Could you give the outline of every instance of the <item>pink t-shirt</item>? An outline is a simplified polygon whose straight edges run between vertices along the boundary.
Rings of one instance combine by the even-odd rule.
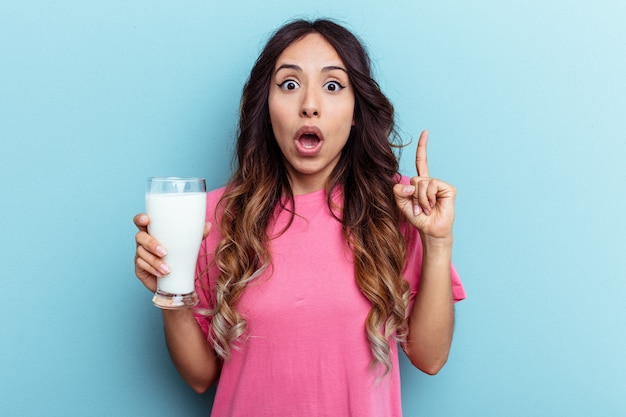
[[[224,362],[213,407],[212,417],[267,417],[376,416],[393,417],[402,415],[397,342],[391,342],[392,371],[381,380],[369,367],[372,356],[366,335],[365,321],[371,305],[359,290],[354,278],[352,255],[343,237],[341,225],[329,212],[325,190],[295,197],[295,216],[291,225],[282,235],[275,236],[289,220],[291,214],[283,210],[269,230],[273,267],[247,287],[237,307],[247,321],[247,331],[236,349],[231,350],[232,358]],[[213,211],[224,190],[220,189],[208,194],[208,219],[214,227],[203,244],[197,270],[209,267],[208,288],[214,288],[217,269],[211,264],[213,250],[221,238]],[[408,249],[409,257],[405,275],[411,286],[413,300],[419,280],[421,260],[421,244],[418,233],[412,232]],[[454,267],[452,271],[454,300],[465,299],[465,292]],[[202,307],[211,306],[213,297],[201,288],[207,285],[197,282]],[[195,316],[206,335],[208,330],[208,319],[200,315]]]

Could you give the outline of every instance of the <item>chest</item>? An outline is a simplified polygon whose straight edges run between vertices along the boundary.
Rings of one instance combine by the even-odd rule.
[[[245,316],[251,333],[264,334],[278,329],[287,330],[292,335],[306,328],[309,334],[318,327],[326,333],[332,325],[339,331],[349,328],[362,329],[371,305],[361,293],[356,283],[352,252],[343,236],[341,223],[329,214],[321,212],[305,217],[296,216],[289,227],[285,231],[279,221],[273,226],[270,243],[272,263],[266,272],[247,287],[240,301],[239,309]]]

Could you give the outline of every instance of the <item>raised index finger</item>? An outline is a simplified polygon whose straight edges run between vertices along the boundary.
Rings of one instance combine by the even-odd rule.
[[[428,131],[424,130],[421,134],[418,143],[416,153],[416,158],[415,162],[416,166],[417,174],[420,177],[429,177],[426,149],[428,138]]]

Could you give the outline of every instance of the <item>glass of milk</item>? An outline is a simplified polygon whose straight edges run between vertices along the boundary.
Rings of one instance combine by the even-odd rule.
[[[157,281],[157,290],[153,298],[154,305],[163,309],[178,309],[192,307],[198,303],[198,297],[195,291],[195,272],[197,259],[203,235],[206,213],[206,185],[204,179],[193,177],[150,177],[148,181],[146,196],[146,212],[151,219],[147,231],[167,249],[167,254],[163,260],[170,266],[171,272]]]

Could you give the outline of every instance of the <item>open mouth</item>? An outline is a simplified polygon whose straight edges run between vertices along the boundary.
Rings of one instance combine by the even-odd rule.
[[[315,126],[303,126],[296,132],[295,139],[298,151],[302,156],[315,156],[320,152],[324,139],[321,130]]]
[[[314,149],[320,143],[320,139],[317,134],[313,133],[305,133],[300,136],[298,140],[303,148],[308,149]]]

